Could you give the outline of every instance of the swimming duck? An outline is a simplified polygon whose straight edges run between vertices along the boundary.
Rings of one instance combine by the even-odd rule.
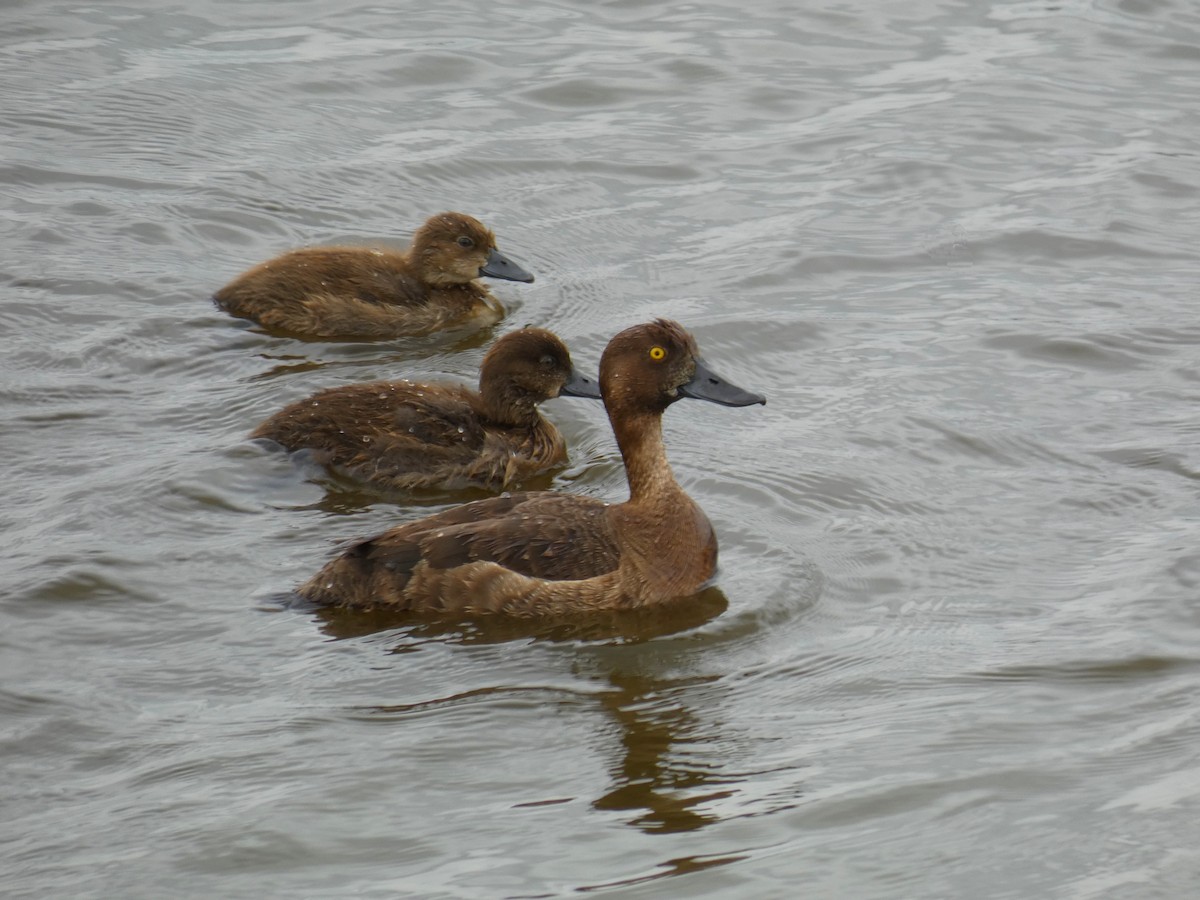
[[[488,289],[477,280],[482,276],[532,283],[535,276],[497,250],[494,233],[470,215],[448,211],[430,218],[417,232],[410,247],[404,251],[357,247],[314,247],[294,250],[251,268],[214,294],[214,303],[232,315],[253,320],[267,329],[309,339],[378,339],[421,334],[459,326],[487,327],[500,320],[504,311]]]
[[[336,472],[386,490],[457,489],[473,485],[497,491],[566,461],[565,445],[559,431],[539,413],[538,403],[560,395],[600,398],[595,381],[575,373],[567,347],[553,332],[528,326],[497,339],[481,362],[478,393],[465,385],[380,381],[331,388],[285,407],[260,424],[249,437],[271,439],[291,451],[310,449],[316,461]]]
[[[365,609],[386,608],[455,617],[497,613],[520,617],[550,617],[604,610],[640,608],[695,594],[716,573],[717,541],[707,516],[676,482],[665,453],[660,417],[673,402],[688,397],[734,407],[765,403],[765,398],[737,387],[715,374],[699,357],[696,342],[678,323],[662,319],[622,331],[609,342],[600,364],[600,389],[625,465],[630,495],[627,501],[612,505],[596,498],[549,491],[516,493],[468,503],[398,527],[350,547],[299,588],[300,595],[319,604]]]

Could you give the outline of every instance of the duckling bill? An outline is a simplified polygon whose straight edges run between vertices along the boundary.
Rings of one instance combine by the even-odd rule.
[[[364,609],[385,608],[452,617],[501,614],[519,617],[552,617],[652,606],[696,594],[716,572],[718,545],[710,520],[674,479],[663,445],[661,417],[669,406],[686,397],[734,407],[765,403],[765,399],[718,376],[700,357],[694,338],[677,323],[662,319],[622,331],[605,348],[600,367],[600,391],[626,468],[629,499],[613,505],[592,497],[549,491],[516,493],[466,504],[400,526],[351,547],[298,589],[302,596],[319,604]]]
[[[501,320],[504,310],[479,278],[486,277],[530,283],[535,277],[523,266],[498,250],[494,233],[475,218],[455,211],[432,216],[417,232],[410,247],[404,251],[356,247],[319,247],[294,250],[253,267],[216,292],[213,299],[217,306],[235,316],[250,319],[270,331],[307,339],[386,339],[464,327],[485,328]]]
[[[386,492],[426,489],[456,490],[472,486],[499,491],[562,465],[567,459],[564,441],[557,428],[539,413],[539,403],[560,395],[601,398],[596,380],[576,372],[564,341],[547,330],[529,327],[502,336],[489,350],[480,366],[479,391],[457,384],[424,384],[407,381],[381,381],[331,388],[285,407],[260,424],[249,437],[270,439],[291,451],[305,449],[332,471]]]

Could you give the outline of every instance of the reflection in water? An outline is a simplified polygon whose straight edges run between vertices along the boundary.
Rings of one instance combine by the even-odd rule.
[[[551,618],[532,620],[495,616],[458,620],[435,619],[408,612],[392,610],[356,610],[333,608],[314,608],[313,613],[321,623],[322,631],[335,639],[355,638],[393,629],[400,631],[392,652],[407,652],[430,640],[467,644],[491,644],[523,639],[555,641],[597,641],[637,643],[699,627],[727,610],[728,601],[718,588],[713,587],[679,602],[652,608],[622,611],[604,611],[568,620]],[[308,606],[297,598],[294,607],[301,608]]]
[[[667,834],[693,831],[717,822],[720,817],[697,807],[735,795],[729,781],[696,765],[687,766],[675,759],[679,745],[709,743],[712,737],[678,698],[686,688],[716,681],[718,676],[666,679],[612,672],[607,678],[614,688],[598,695],[602,710],[620,726],[620,759],[613,768],[614,788],[591,803],[594,809],[604,811],[630,811],[637,814],[628,822],[647,834]],[[517,695],[543,695],[547,704],[563,702],[575,707],[583,696],[590,700],[594,695],[541,686],[499,686],[470,690],[419,702],[371,707],[371,712],[391,715],[447,709],[481,699],[499,700]],[[677,875],[683,875],[744,860],[748,856],[724,854],[717,856],[694,855],[664,860],[653,873],[606,883],[578,887],[581,892],[639,884]],[[515,805],[524,808],[556,805],[570,801],[558,798]]]
[[[270,332],[257,325],[248,325],[236,321],[233,327],[241,327],[244,332],[272,341],[284,340],[294,342],[298,345],[335,346],[342,349],[351,349],[356,347],[368,352],[382,345],[408,351],[416,358],[428,358],[431,343],[452,353],[481,347],[491,342],[498,333],[497,325],[480,328],[463,326],[457,329],[448,329],[418,338],[410,337],[399,337],[383,342],[373,338],[343,337],[334,342],[326,338],[291,332],[280,329]],[[520,306],[520,302],[503,302],[504,309],[510,313]]]
[[[629,823],[648,833],[675,833],[695,830],[717,821],[718,817],[701,809],[707,804],[730,796],[735,792],[718,776],[701,765],[681,762],[678,747],[689,744],[710,745],[714,742],[704,726],[681,701],[684,688],[717,680],[717,676],[665,679],[652,675],[613,670],[602,676],[612,687],[596,694],[604,713],[620,727],[620,759],[612,766],[613,788],[593,802],[594,809],[635,812]],[[554,641],[600,641],[610,644],[640,643],[697,628],[724,612],[729,602],[715,586],[678,604],[650,609],[607,613],[569,621],[511,619],[497,616],[461,621],[438,621],[390,610],[369,611],[320,608],[312,610],[325,633],[336,639],[357,638],[397,628],[398,632],[392,653],[415,652],[428,643],[494,644],[523,639]],[[393,713],[455,705],[467,698],[554,690],[540,687],[495,686],[411,704],[373,708],[379,712]],[[674,860],[672,872],[686,872],[718,864],[713,860]],[[578,703],[579,695],[571,692],[571,704]]]
[[[577,889],[581,892],[605,890],[614,887],[625,887],[641,884],[676,875],[684,875],[741,861],[748,858],[745,854],[713,857],[691,856],[674,858],[664,861],[661,865],[661,870],[648,875],[601,884],[585,886]]]
[[[593,804],[596,809],[638,812],[631,822],[643,831],[669,833],[696,830],[717,820],[717,816],[696,809],[706,803],[732,796],[733,790],[716,787],[720,782],[709,772],[697,766],[688,766],[676,759],[672,749],[683,743],[711,743],[709,737],[701,733],[703,726],[680,701],[678,688],[715,678],[666,681],[646,676],[612,672],[609,678],[615,690],[603,693],[600,698],[605,709],[620,726],[623,757],[614,772],[615,787]]]
[[[263,371],[250,376],[247,380],[251,382],[262,381],[269,381],[282,376],[294,376],[309,372],[319,371],[329,366],[328,362],[317,360],[312,360],[305,356],[296,354],[283,354],[275,355],[264,353],[259,356],[266,360],[278,360],[278,363]]]
[[[974,673],[974,677],[1020,681],[1046,681],[1064,683],[1080,681],[1123,683],[1137,679],[1156,679],[1165,674],[1194,671],[1198,668],[1195,660],[1183,657],[1151,656],[1137,656],[1126,659],[1108,661],[1104,660],[1063,661],[1056,665],[1027,665],[1000,667],[992,670]]]
[[[401,509],[393,520],[378,530],[417,518],[449,503],[461,504],[494,497],[495,493],[479,487],[469,486],[457,490],[441,489],[423,489],[401,492],[365,486],[336,471],[331,471],[314,459],[313,451],[307,448],[288,453],[268,439],[259,440],[273,452],[287,456],[288,460],[306,480],[323,488],[325,494],[316,502],[291,508],[295,510],[315,510],[332,515],[350,515],[382,503],[390,503],[413,509],[411,513]],[[523,490],[546,490],[551,488],[555,473],[543,473],[527,479],[516,486]],[[354,537],[369,537],[365,533]]]
[[[390,490],[372,485],[365,485],[337,470],[328,468],[319,461],[313,449],[305,447],[290,453],[270,438],[258,438],[250,442],[261,447],[267,455],[285,458],[304,480],[324,489],[324,495],[316,502],[287,507],[293,511],[314,510],[333,515],[350,515],[382,503],[389,503],[416,510],[432,510],[450,503],[461,504],[496,496],[494,491],[473,485],[459,487],[419,488],[407,490]],[[512,490],[541,491],[552,489],[561,467],[551,471],[534,474],[511,486]],[[417,517],[416,513],[409,515],[402,508],[391,525]]]

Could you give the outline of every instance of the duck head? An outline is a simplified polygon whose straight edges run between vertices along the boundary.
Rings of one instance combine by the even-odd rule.
[[[701,358],[694,338],[679,323],[659,318],[653,322],[632,327],[616,335],[605,349],[600,366],[600,387],[606,406],[623,410],[660,413],[673,403],[684,398],[698,399],[735,407],[767,403],[763,396],[742,389],[717,374]]]
[[[420,228],[414,237],[411,254],[420,270],[423,279],[430,284],[464,284],[484,276],[531,283],[535,277],[518,263],[498,252],[494,233],[473,217],[458,212],[446,212],[432,217]]]
[[[597,380],[581,374],[574,369],[567,347],[555,334],[541,328],[527,327],[505,335],[494,343],[485,356],[480,369],[480,393],[492,402],[528,410],[545,400],[563,395],[600,399],[600,393]]]

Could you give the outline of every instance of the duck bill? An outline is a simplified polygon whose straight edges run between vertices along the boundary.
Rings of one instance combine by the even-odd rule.
[[[681,396],[713,402],[723,406],[740,407],[766,403],[766,399],[761,395],[744,390],[718,375],[701,360],[697,359],[695,373],[692,379],[678,389]]]
[[[573,371],[571,376],[559,391],[559,396],[570,396],[594,399],[602,399],[597,379],[588,378]]]
[[[530,283],[534,282],[534,276],[519,264],[505,256],[494,248],[490,250],[484,266],[479,270],[479,275],[506,280]]]

